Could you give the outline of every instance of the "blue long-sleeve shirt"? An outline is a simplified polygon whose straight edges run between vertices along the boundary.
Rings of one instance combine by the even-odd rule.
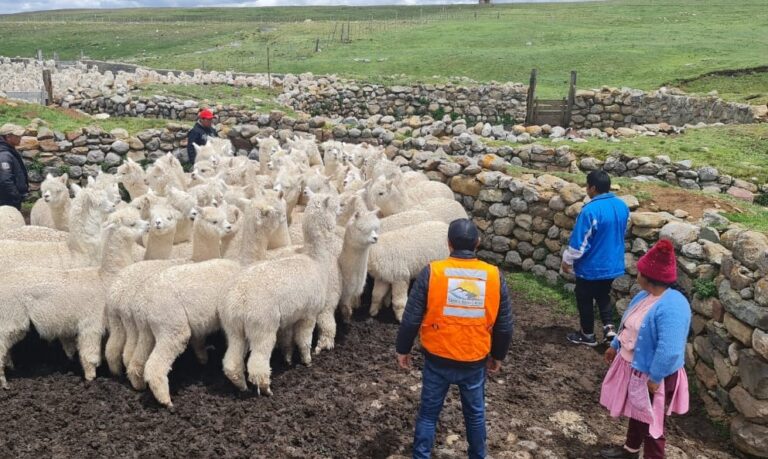
[[[563,262],[574,267],[575,276],[587,280],[600,280],[613,279],[621,276],[625,273],[624,256],[624,238],[629,217],[629,210],[626,204],[612,193],[605,193],[594,197],[590,202],[585,205],[577,218],[570,238],[569,245],[563,255]]]
[[[428,290],[430,275],[430,266],[428,265],[419,274],[411,289],[397,337],[396,346],[397,353],[402,354],[410,353],[415,339],[418,334],[426,312]],[[505,358],[510,346],[513,330],[513,314],[506,283],[504,278],[500,271],[500,302],[498,314],[492,330],[491,355],[494,359],[501,361]],[[483,365],[484,361],[467,363],[452,360],[433,355],[425,351],[425,357],[434,362],[468,366]],[[475,252],[467,250],[459,250],[451,253],[451,258],[472,259],[476,258]]]

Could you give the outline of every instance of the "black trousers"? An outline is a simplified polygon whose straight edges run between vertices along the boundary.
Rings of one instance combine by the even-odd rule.
[[[8,206],[15,207],[17,210],[21,211],[21,206],[22,202],[21,201],[15,202],[17,201],[10,201],[0,200],[0,206]]]
[[[614,279],[600,280],[587,280],[576,277],[575,294],[580,317],[581,331],[586,334],[594,334],[594,307],[596,302],[598,308],[601,320],[604,326],[609,324],[613,324],[613,309],[611,305],[610,296],[611,286]]]

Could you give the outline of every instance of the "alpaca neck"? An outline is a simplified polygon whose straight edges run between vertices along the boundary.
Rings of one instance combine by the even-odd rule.
[[[58,203],[55,206],[49,205],[50,210],[55,229],[62,231],[69,231],[69,215],[71,207],[71,199],[67,196],[64,200]]]
[[[398,189],[395,193],[393,193],[390,197],[384,204],[381,208],[383,214],[386,216],[405,211],[414,206],[410,200],[405,193]]]
[[[220,238],[215,235],[207,234],[197,228],[193,231],[192,248],[192,262],[199,262],[222,257],[221,256]]]
[[[87,199],[83,199],[73,206],[70,215],[70,231],[68,239],[68,245],[71,250],[79,252],[90,258],[93,264],[98,264],[101,260],[100,254],[101,248],[101,227],[104,215],[97,207],[91,204],[91,200]],[[80,193],[85,193],[88,191],[84,190]]]
[[[123,184],[126,190],[129,194],[131,199],[135,199],[136,198],[144,195],[148,192],[149,188],[143,179],[138,179],[136,180],[124,181]]]
[[[263,231],[246,221],[243,230],[244,231],[242,239],[240,263],[245,266],[252,264],[258,261],[266,259],[267,251],[270,239],[268,232]]]
[[[354,243],[348,229],[347,230],[339,259],[339,266],[342,273],[342,299],[350,299],[360,295],[363,291],[367,272],[369,252],[372,246],[369,244],[362,245]]]
[[[290,233],[289,230],[288,222],[287,220],[280,223],[279,227],[272,233],[268,239],[268,249],[275,249],[291,245]]]
[[[111,231],[105,235],[100,268],[100,275],[110,277],[114,276],[124,268],[133,263],[132,250],[134,239],[118,235]]]
[[[220,243],[220,251],[222,255],[226,255],[240,231],[234,231],[222,237]]]
[[[175,231],[170,231],[163,234],[158,234],[150,231],[147,241],[144,259],[145,260],[169,259],[171,255]]]

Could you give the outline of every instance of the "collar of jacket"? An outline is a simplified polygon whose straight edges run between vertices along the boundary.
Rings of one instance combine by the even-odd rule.
[[[606,192],[598,195],[591,199],[590,202],[592,202],[603,199],[607,199],[615,197],[614,193],[610,192]]]
[[[477,257],[474,251],[470,250],[455,250],[451,252],[450,256],[451,258],[468,259],[473,259],[477,258]]]

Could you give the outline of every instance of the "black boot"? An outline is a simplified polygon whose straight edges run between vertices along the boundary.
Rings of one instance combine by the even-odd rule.
[[[607,459],[639,459],[639,452],[635,452],[633,453],[628,451],[622,446],[618,447],[612,447],[601,450],[600,453],[601,457]]]

